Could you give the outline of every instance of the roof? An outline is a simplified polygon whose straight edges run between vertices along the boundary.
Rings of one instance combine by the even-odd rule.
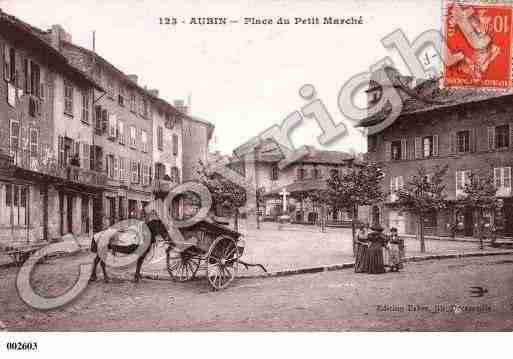
[[[13,27],[16,31],[28,37],[40,45],[46,52],[62,65],[61,70],[64,72],[70,72],[81,80],[102,91],[104,90],[95,80],[86,73],[72,65],[68,59],[65,56],[52,46],[48,38],[48,33],[23,21],[12,15],[5,13],[0,8],[0,24],[2,24]]]
[[[308,146],[309,150],[310,150],[308,154],[304,157],[299,160],[299,162],[309,163],[328,164],[338,164],[349,161],[354,160],[354,156],[349,153],[338,151],[318,150],[313,147]]]
[[[410,88],[404,84],[398,83],[396,87],[402,92],[405,97],[401,111],[400,116],[433,111],[439,109],[455,107],[470,103],[485,101],[502,97],[513,96],[513,92],[498,91],[483,89],[478,90],[470,88],[447,88],[441,89],[440,84],[440,79],[431,79],[423,81],[415,87]],[[391,105],[389,104],[376,113],[360,121],[358,127],[367,127],[375,125],[384,120],[391,111]],[[368,88],[374,88],[375,84],[371,81]],[[394,68],[393,71],[398,72]]]

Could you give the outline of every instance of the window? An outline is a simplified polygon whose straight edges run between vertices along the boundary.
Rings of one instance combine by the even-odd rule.
[[[509,146],[509,126],[507,123],[506,125],[496,126],[495,129],[495,143],[496,149],[501,149],[510,147]]]
[[[139,181],[139,169],[138,162],[136,161],[132,161],[130,162],[131,178],[131,182],[134,183],[138,183]]]
[[[121,180],[125,180],[126,178],[126,171],[125,158],[120,156],[119,159],[119,179]]]
[[[155,163],[155,178],[156,180],[160,180],[163,179],[166,173],[166,169],[164,164],[160,163]]]
[[[394,160],[401,160],[402,156],[401,145],[401,141],[393,141],[391,144],[391,159]]]
[[[91,152],[90,145],[86,143],[82,143],[81,150],[81,167],[85,169],[89,169],[91,166],[91,158],[90,156]]]
[[[109,77],[107,81],[107,95],[109,98],[114,99],[114,91],[115,93],[114,86],[114,81],[113,79]]]
[[[433,137],[431,136],[426,136],[424,137],[423,138],[423,157],[425,158],[433,156]]]
[[[142,115],[147,118],[148,116],[148,103],[146,99],[142,99]]]
[[[320,177],[320,170],[316,167],[315,166],[312,170],[312,179],[319,179]]]
[[[73,87],[70,82],[66,81],[64,83],[64,113],[70,116],[73,116]]]
[[[3,193],[5,200],[1,202],[0,208],[1,224],[14,227],[26,227],[29,223],[29,218],[28,214],[29,206],[29,187],[27,186],[5,183],[0,185],[0,189]]]
[[[109,177],[110,178],[115,178],[115,172],[116,170],[114,162],[115,162],[115,158],[114,155],[110,154],[106,156],[106,168],[107,174]]]
[[[6,44],[4,46],[4,70],[3,68],[4,74],[4,79],[7,81],[15,81],[15,52],[14,48],[11,47]]]
[[[495,167],[494,170],[494,182],[497,189],[497,196],[511,196],[511,167]]]
[[[36,63],[28,59],[24,59],[25,91],[26,93],[31,94],[38,97],[42,97],[41,84],[40,82],[41,76],[40,66]]]
[[[279,171],[278,166],[277,164],[273,164],[271,168],[271,180],[275,181],[279,179],[278,178],[279,174],[278,169]]]
[[[470,150],[470,131],[466,130],[465,131],[461,131],[457,132],[457,151],[461,153],[469,152]]]
[[[117,131],[116,135],[120,144],[125,144],[124,126],[124,122],[120,120],[118,120],[117,123]]]
[[[37,157],[38,151],[38,130],[35,128],[31,128],[30,131],[30,155],[33,157]]]
[[[95,127],[97,131],[102,131],[102,111],[101,106],[95,106]]]
[[[158,150],[162,151],[163,149],[163,129],[160,125],[158,128],[157,126],[157,146]]]
[[[304,180],[305,176],[305,169],[303,168],[298,168],[297,175],[297,180]]]
[[[109,131],[109,138],[113,139],[111,140],[116,140],[117,130],[117,116],[114,114],[110,114],[108,115]]]
[[[178,155],[178,136],[177,134],[173,134],[172,137],[173,155],[176,156]]]
[[[120,106],[124,106],[124,102],[125,92],[124,88],[122,84],[120,84],[119,89],[118,99],[118,103]]]
[[[135,148],[136,148],[136,127],[134,126],[130,126],[130,147]]]
[[[149,185],[150,183],[150,165],[144,164],[142,164],[142,184],[145,185]]]
[[[137,110],[137,104],[136,97],[135,93],[132,92],[131,94],[130,103],[130,111],[135,113]]]
[[[17,152],[20,146],[19,140],[20,138],[20,125],[18,121],[11,120],[10,133],[10,147],[11,151]]]
[[[470,180],[471,172],[470,170],[459,170],[461,171],[456,171],[456,196],[463,195],[465,186],[466,185],[470,184]]]
[[[84,90],[82,93],[82,121],[86,123],[89,123],[89,112],[90,104],[89,95],[88,91]]]
[[[165,116],[165,126],[170,129],[174,129],[173,128],[175,124],[175,121],[173,116],[172,116],[168,113],[166,113]]]
[[[141,136],[142,148],[142,152],[148,152],[148,141],[147,132],[145,130],[141,130]]]

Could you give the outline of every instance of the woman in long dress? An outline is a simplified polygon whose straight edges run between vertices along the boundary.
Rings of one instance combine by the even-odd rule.
[[[366,225],[362,224],[359,229],[356,236],[356,247],[355,264],[354,268],[356,273],[360,273],[367,272],[367,254],[368,244],[369,244],[367,239],[368,235]]]
[[[368,239],[370,243],[367,252],[367,264],[368,262],[367,272],[371,274],[376,274],[385,273],[384,261],[383,254],[383,248],[386,242],[386,238],[383,233],[383,229],[380,225],[376,225],[370,229],[374,231],[368,234]]]

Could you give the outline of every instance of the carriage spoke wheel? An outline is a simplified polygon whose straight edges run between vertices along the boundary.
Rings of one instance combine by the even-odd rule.
[[[227,287],[233,280],[235,278],[238,271],[238,263],[239,253],[237,249],[236,242],[227,237],[221,236],[215,242],[209,252],[206,259],[207,267],[207,277],[211,285],[214,290],[219,290]]]
[[[172,279],[180,282],[184,282],[190,280],[194,278],[199,268],[200,262],[200,258],[188,250],[178,253],[174,253],[171,251],[168,252],[166,258],[167,269]]]

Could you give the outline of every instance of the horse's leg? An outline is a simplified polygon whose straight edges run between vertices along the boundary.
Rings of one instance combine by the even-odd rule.
[[[104,278],[104,282],[108,283],[109,282],[109,278],[106,271],[106,266],[103,260],[100,261],[100,262],[102,269]]]
[[[139,282],[142,278],[141,274],[140,273],[142,265],[146,257],[150,250],[151,246],[151,244],[146,251],[138,258],[136,267],[136,271],[134,276],[134,280],[135,282]]]
[[[92,282],[96,281],[97,277],[96,272],[98,263],[100,262],[100,257],[101,256],[97,255],[94,260],[92,272],[90,279],[91,283]]]

